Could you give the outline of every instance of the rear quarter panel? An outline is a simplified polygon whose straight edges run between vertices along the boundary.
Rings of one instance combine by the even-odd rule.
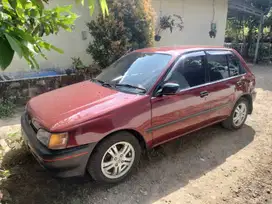
[[[242,57],[236,50],[232,50],[235,54],[240,60],[242,67],[245,69],[246,73],[241,77],[236,78],[232,79],[233,84],[236,84],[235,89],[236,87],[235,96],[235,102],[236,102],[244,95],[252,95],[255,90],[256,82],[255,76],[254,75],[250,69],[246,62]],[[243,82],[243,86],[239,86],[238,87],[237,82],[241,81]]]

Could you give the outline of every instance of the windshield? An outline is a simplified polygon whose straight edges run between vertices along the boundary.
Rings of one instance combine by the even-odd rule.
[[[171,55],[155,53],[146,53],[134,52],[123,57],[118,60],[107,68],[103,70],[101,74],[96,77],[96,79],[102,81],[115,87],[121,90],[134,93],[142,93],[150,90],[160,75],[162,71],[172,58]]]

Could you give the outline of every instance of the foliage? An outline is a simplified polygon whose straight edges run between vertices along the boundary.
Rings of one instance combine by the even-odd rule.
[[[0,0],[0,68],[3,70],[9,66],[16,52],[20,58],[24,58],[29,64],[31,68],[39,66],[35,58],[38,55],[46,59],[44,52],[44,50],[50,51],[54,50],[62,54],[62,50],[48,43],[41,38],[51,34],[57,34],[61,28],[68,31],[71,31],[71,27],[77,17],[77,15],[71,12],[71,6],[59,7],[52,9],[44,9],[44,3],[48,3],[48,0]],[[99,0],[101,10],[103,16],[108,15],[108,8],[106,0]],[[88,0],[88,2],[91,16],[92,15],[96,4],[96,0]],[[84,0],[74,0],[78,3],[84,4]]]
[[[62,52],[61,50],[43,40],[42,37],[51,34],[56,34],[62,28],[71,32],[71,27],[77,17],[74,13],[71,12],[71,6],[59,7],[52,9],[44,9],[43,4],[37,0],[28,0],[30,1],[22,0],[15,1],[9,0],[3,0],[0,4],[0,43],[1,47],[0,56],[0,65],[1,69],[5,69],[11,63],[15,51],[18,56],[25,59],[33,67],[39,67],[35,59],[35,55],[39,55],[46,58],[42,50],[54,50],[58,52]]]
[[[4,170],[0,169],[0,178],[6,178],[11,175],[10,171],[8,170]]]
[[[89,45],[87,52],[92,56],[94,60],[100,67],[104,68],[116,60],[129,51],[154,45],[153,44],[153,38],[154,34],[153,21],[154,18],[150,0],[129,1],[125,0],[114,0],[109,2],[109,16],[103,18],[103,15],[100,14],[96,19],[87,24],[90,32],[94,39]]]
[[[96,64],[95,63],[88,66],[85,66],[81,60],[80,57],[73,57],[72,60],[73,67],[75,70],[75,72],[77,75],[84,76],[85,81],[86,80],[90,78],[92,78],[99,74],[101,72],[101,68]]]
[[[77,69],[84,68],[84,65],[80,58],[81,57],[74,57],[73,56],[72,61],[73,68]]]
[[[174,14],[172,17],[172,15],[164,16],[160,17],[159,26],[157,30],[157,35],[160,35],[161,32],[166,30],[169,29],[172,34],[173,29],[177,27],[181,32],[183,28],[183,20],[181,16],[179,15]],[[179,22],[176,22],[177,21]]]
[[[96,77],[101,71],[101,68],[95,63],[88,66],[84,66],[83,68],[80,68],[76,69],[76,74],[83,76],[85,80]]]
[[[0,106],[0,118],[3,118],[10,117],[14,112],[15,105],[12,100],[7,99],[3,101],[1,101]]]
[[[254,56],[255,50],[252,49],[255,48],[255,43],[257,39],[258,34],[260,31],[259,29],[260,19],[259,17],[251,16],[244,14],[237,14],[228,19],[226,30],[226,39],[225,37],[226,42],[231,42],[236,44],[239,43],[243,43],[243,46],[238,46],[243,48],[241,53],[245,58],[251,58]],[[265,19],[264,26],[268,27],[272,26],[269,12],[271,5],[269,0],[245,0],[245,4],[246,3],[255,8],[263,11],[265,15]],[[263,29],[266,31],[262,36],[261,42],[268,39],[267,35],[271,35],[271,28],[269,33],[267,28]],[[259,58],[261,58],[262,49],[260,46]]]
[[[106,0],[99,0],[99,2],[101,10],[103,16],[108,15],[109,15],[108,6]],[[88,0],[88,5],[89,3],[88,7],[89,5],[90,15],[94,14],[93,13],[95,8],[96,0]],[[84,0],[76,0],[76,3],[84,5]]]

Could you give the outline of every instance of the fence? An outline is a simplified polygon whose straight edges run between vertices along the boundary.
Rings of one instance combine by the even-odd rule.
[[[25,79],[11,80],[3,82],[0,82],[0,102],[8,99],[18,104],[23,104],[31,98],[35,96],[55,89],[76,83],[84,80],[84,76],[80,75],[64,75],[60,76],[37,77],[29,79]]]
[[[225,47],[234,49],[239,52],[242,56],[248,60],[253,60],[254,58],[255,53],[256,43],[251,44],[250,48],[249,46],[248,56],[244,56],[244,51],[245,47],[249,44],[245,43],[225,43],[224,46]],[[270,43],[261,43],[259,48],[258,61],[259,62],[271,61],[272,59],[272,44]]]

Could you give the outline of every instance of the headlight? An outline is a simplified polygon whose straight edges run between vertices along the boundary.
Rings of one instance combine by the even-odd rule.
[[[43,145],[48,146],[51,134],[51,133],[48,132],[42,129],[39,129],[37,134],[37,138]]]
[[[68,140],[68,133],[50,133],[42,129],[40,129],[37,134],[37,139],[44,145],[51,149],[62,149],[66,148]]]

